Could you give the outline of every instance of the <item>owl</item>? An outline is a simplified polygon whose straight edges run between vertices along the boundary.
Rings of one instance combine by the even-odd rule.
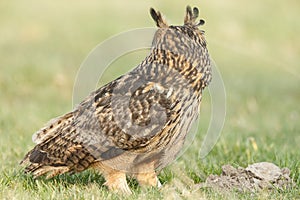
[[[154,35],[150,51],[144,60],[129,72],[110,82],[94,91],[75,107],[73,111],[51,120],[48,124],[33,135],[33,140],[36,144],[34,148],[28,152],[21,162],[25,167],[25,172],[37,177],[44,175],[48,178],[61,174],[81,172],[92,167],[104,176],[108,189],[128,194],[132,193],[126,181],[126,175],[136,179],[140,185],[157,187],[161,185],[157,176],[162,169],[175,159],[182,148],[186,137],[191,128],[191,124],[196,120],[200,110],[202,92],[211,80],[211,63],[203,30],[198,28],[205,23],[203,19],[197,20],[199,13],[198,8],[187,6],[183,26],[168,25],[161,13],[151,8],[150,13],[158,28]]]

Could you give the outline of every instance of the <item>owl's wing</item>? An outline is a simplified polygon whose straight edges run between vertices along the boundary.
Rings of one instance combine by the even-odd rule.
[[[42,128],[35,133],[32,137],[33,142],[37,144],[40,144],[48,139],[53,137],[64,127],[68,126],[73,120],[74,119],[73,112],[71,112],[62,116],[55,118],[51,120]]]
[[[84,109],[83,115],[89,116],[91,113],[95,117],[85,117],[91,119],[89,122],[82,120],[77,125],[84,129],[80,137],[80,141],[84,141],[86,147],[98,160],[106,160],[120,155],[126,151],[137,152],[151,151],[157,148],[153,143],[155,137],[160,137],[162,133],[166,128],[170,122],[178,113],[180,99],[174,94],[180,84],[174,84],[176,78],[169,70],[163,69],[163,66],[153,64],[144,70],[134,70],[107,85],[104,89],[102,88],[92,94],[93,101],[88,103],[93,105],[91,106],[87,105]]]
[[[95,91],[78,106],[74,111],[50,121],[47,126],[38,131],[33,137],[34,142],[37,144],[25,157],[21,163],[27,163],[26,171],[30,172],[37,176],[50,172],[49,177],[66,172],[76,172],[84,170],[97,160],[107,160],[121,155],[127,151],[150,151],[156,146],[151,144],[154,138],[160,134],[174,115],[174,109],[177,101],[172,94],[173,88],[167,86],[167,81],[160,78],[155,78],[146,72],[140,72],[137,70],[129,73],[111,82]],[[167,74],[162,73],[163,77]]]

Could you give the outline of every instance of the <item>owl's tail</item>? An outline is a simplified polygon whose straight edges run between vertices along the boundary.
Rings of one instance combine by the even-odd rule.
[[[78,172],[82,171],[86,169],[94,162],[95,158],[91,155],[87,149],[78,142],[76,142],[76,137],[78,133],[78,130],[76,130],[76,126],[73,126],[73,113],[69,113],[63,116],[62,116],[50,121],[47,126],[46,126],[34,134],[33,141],[37,144],[34,148],[26,154],[24,158],[19,164],[26,166],[25,171],[27,173],[33,174],[34,177],[36,177],[47,174],[47,178],[50,178],[54,176],[68,172]]]

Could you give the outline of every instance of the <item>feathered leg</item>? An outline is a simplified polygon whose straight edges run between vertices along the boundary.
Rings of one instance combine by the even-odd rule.
[[[105,184],[108,188],[110,190],[123,193],[128,195],[132,194],[132,193],[127,183],[126,179],[126,175],[124,172],[117,170],[111,168],[105,165],[100,162],[96,162],[98,163],[93,164],[93,168],[94,168],[100,171],[104,177],[106,181]]]
[[[146,186],[161,187],[161,184],[157,176],[155,171],[151,171],[153,172],[144,173],[140,173],[134,174],[135,177],[141,186]]]

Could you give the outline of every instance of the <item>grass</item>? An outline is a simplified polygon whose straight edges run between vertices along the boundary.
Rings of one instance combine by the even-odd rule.
[[[298,13],[299,2],[294,0],[282,1],[258,1],[244,2],[232,0],[224,2],[216,1],[202,2],[194,1],[174,3],[168,0],[163,2],[156,0],[152,2],[130,1],[124,7],[123,2],[115,0],[104,3],[95,0],[71,2],[64,0],[57,3],[32,0],[0,1],[0,106],[0,199],[121,199],[118,195],[108,192],[102,185],[104,181],[101,176],[91,171],[87,171],[77,175],[63,175],[50,180],[33,180],[29,175],[24,175],[18,163],[29,149],[33,147],[30,136],[47,121],[72,109],[72,91],[77,71],[81,63],[92,48],[110,36],[129,29],[154,26],[147,9],[152,6],[159,9],[167,16],[169,21],[178,24],[182,22],[184,7],[188,4],[200,6],[202,15],[207,23],[204,27],[207,37],[210,52],[220,70],[225,84],[227,96],[227,112],[226,121],[221,136],[212,151],[202,160],[198,160],[198,152],[209,123],[211,107],[208,92],[205,93],[202,106],[200,128],[194,141],[181,157],[161,172],[159,178],[164,184],[160,190],[151,188],[145,189],[139,188],[134,180],[129,183],[135,194],[128,199],[286,199],[300,199],[300,154],[298,149],[300,140],[300,87],[300,49],[297,43],[300,29],[297,25],[300,17]],[[208,174],[219,174],[223,164],[246,167],[250,163],[268,161],[291,169],[291,176],[296,185],[288,191],[265,191],[253,194],[236,192],[226,193],[215,192],[209,189],[197,189],[196,184],[204,182]],[[140,60],[143,53],[132,53],[116,61],[105,75],[105,81],[111,80],[132,67]]]

